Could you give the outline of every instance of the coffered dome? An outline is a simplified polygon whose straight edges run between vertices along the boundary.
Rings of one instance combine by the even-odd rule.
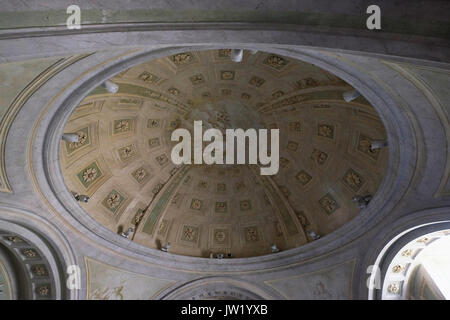
[[[60,153],[61,168],[67,185],[72,192],[90,196],[89,203],[79,203],[89,215],[112,231],[119,234],[132,226],[136,231],[128,236],[130,240],[152,248],[158,248],[170,241],[170,253],[202,257],[220,253],[237,257],[251,257],[270,253],[273,244],[283,251],[314,241],[312,235],[325,236],[355,217],[361,209],[351,199],[356,195],[374,195],[385,173],[388,155],[387,148],[371,150],[371,140],[386,140],[385,130],[376,112],[362,96],[348,104],[342,98],[342,93],[352,89],[346,82],[316,66],[290,58],[268,53],[244,51],[243,62],[231,62],[229,49],[181,53],[147,62],[124,71],[111,80],[119,85],[119,91],[112,95],[100,87],[92,91],[75,109],[63,132],[79,134],[79,142],[61,142]],[[171,132],[178,128],[192,128],[193,120],[202,120],[205,127],[224,128],[278,128],[280,135],[280,168],[275,176],[261,176],[257,165],[175,165],[171,160]]]

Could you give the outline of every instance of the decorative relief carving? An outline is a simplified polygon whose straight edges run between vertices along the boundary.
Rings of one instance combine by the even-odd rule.
[[[157,183],[152,189],[152,193],[155,195],[159,193],[164,186],[164,184],[162,183]]]
[[[265,80],[259,77],[255,76],[254,76],[249,80],[249,84],[256,87],[261,87],[265,82]]]
[[[234,80],[235,76],[235,71],[231,71],[225,70],[226,71],[221,71],[220,76],[221,80]]]
[[[400,285],[397,283],[391,283],[390,285],[389,283],[388,290],[387,288],[388,292],[389,292],[393,294],[397,294],[396,295],[400,294]]]
[[[328,154],[324,152],[317,149],[314,149],[311,155],[311,159],[318,165],[320,166],[324,165],[326,161],[328,158]]]
[[[303,228],[305,228],[310,225],[310,224],[307,218],[306,217],[305,213],[302,211],[295,211],[295,214]]]
[[[160,125],[160,120],[158,119],[148,119],[147,126],[149,128],[158,128]]]
[[[411,249],[408,249],[404,250],[401,254],[402,256],[407,257],[411,256],[413,252]]]
[[[144,216],[145,212],[144,213],[143,209],[139,208],[136,213],[132,220],[132,224],[134,225],[138,225],[142,220]]]
[[[350,168],[344,175],[343,180],[345,185],[355,192],[357,192],[361,187],[364,183],[364,180],[361,175],[352,169]]]
[[[405,269],[405,267],[400,265],[395,265],[392,269],[393,272],[396,273],[400,273],[404,271]]]
[[[155,158],[157,162],[161,167],[166,165],[168,162],[169,161],[166,155],[164,154],[162,154],[160,155]]]
[[[169,121],[168,126],[168,128],[172,130],[176,129],[180,126],[181,122],[179,119],[177,119]]]
[[[226,213],[227,211],[227,202],[216,202],[215,205],[215,212],[220,213]]]
[[[48,276],[48,272],[45,266],[46,265],[40,264],[36,264],[38,265],[32,265],[31,268],[32,273],[37,276],[41,277]]]
[[[240,210],[242,211],[246,211],[251,210],[252,207],[251,204],[250,200],[241,200],[240,203]]]
[[[184,225],[183,228],[181,238],[181,240],[191,242],[197,242],[198,236],[198,227],[188,225]]]
[[[318,127],[318,136],[325,137],[325,138],[334,139],[334,126],[326,124],[319,124]]]
[[[132,172],[132,174],[133,178],[139,183],[141,183],[147,180],[149,174],[145,168],[141,167]]]
[[[14,243],[24,243],[25,241],[19,237],[15,236],[9,236],[5,237],[7,241]]]
[[[153,138],[152,138],[148,140],[149,147],[152,149],[153,148],[159,147],[160,145],[160,139],[157,137]]]
[[[103,206],[113,213],[116,213],[125,200],[127,198],[117,191],[113,189],[105,198],[102,203]]]
[[[421,238],[416,241],[419,243],[427,244],[431,239],[430,239],[426,237],[422,238]]]
[[[181,53],[170,56],[170,60],[177,66],[185,65],[190,63],[194,62],[194,58],[191,52],[184,52],[182,53]]]
[[[205,80],[203,75],[201,74],[197,74],[195,75],[194,75],[190,77],[189,78],[189,79],[193,85],[197,85],[205,83]]]
[[[257,242],[259,241],[259,237],[258,228],[255,226],[248,226],[250,227],[245,227],[244,230],[245,238],[246,242],[250,243]]]
[[[153,84],[157,84],[161,79],[161,78],[149,72],[145,71],[139,75],[138,78],[139,79],[145,82]]]
[[[281,70],[282,69],[287,65],[288,65],[289,61],[286,59],[277,55],[271,54],[263,61],[263,64],[267,65],[277,70]]]
[[[198,199],[192,199],[191,203],[190,208],[194,210],[201,210],[203,203],[203,201]]]
[[[309,77],[296,81],[297,85],[300,90],[305,89],[316,87],[320,85],[318,81],[311,77]]]
[[[92,168],[92,167],[84,171],[82,177],[83,177],[83,181],[87,183],[94,181],[97,176],[98,176],[98,171],[96,168]]]
[[[336,211],[339,207],[339,205],[335,199],[328,193],[319,200],[319,203],[322,209],[329,215]]]
[[[44,284],[46,285],[41,285],[36,288],[36,292],[39,296],[46,297],[50,296],[50,285],[48,284]]]
[[[131,130],[131,119],[122,119],[118,120],[114,120],[113,127],[113,133],[116,134],[128,132]]]
[[[229,230],[227,229],[222,228],[218,228],[213,230],[213,244],[216,245],[222,246],[225,245],[229,245],[229,238],[230,240]]]
[[[241,96],[241,98],[245,100],[249,100],[251,97],[252,96],[246,93],[242,93]]]
[[[85,188],[89,188],[96,180],[100,178],[103,174],[98,165],[97,162],[93,162],[78,173],[77,176],[79,180]]]
[[[172,87],[167,90],[170,94],[175,95],[175,96],[180,94],[180,91],[176,88]]]
[[[182,198],[182,194],[180,193],[176,193],[172,199],[171,202],[171,204],[177,205],[180,204]]]
[[[120,160],[124,162],[129,160],[135,157],[137,152],[136,151],[136,147],[134,144],[130,144],[132,145],[125,146],[118,149],[118,153]]]
[[[21,252],[25,257],[30,258],[38,258],[39,256],[38,252],[35,249],[31,248],[23,248],[25,249],[21,249]]]
[[[226,192],[226,184],[224,183],[217,183],[217,192]]]
[[[296,175],[296,179],[304,186],[308,184],[312,179],[311,175],[306,172],[307,171],[302,170]]]

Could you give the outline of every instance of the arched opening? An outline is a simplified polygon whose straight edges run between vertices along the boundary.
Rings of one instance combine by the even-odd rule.
[[[368,281],[369,293],[369,299],[398,300],[448,300],[449,296],[450,256],[450,234],[449,223],[442,222],[424,225],[408,230],[396,237],[387,244],[378,257],[375,265],[371,269],[371,276]]]
[[[383,288],[383,299],[402,299],[423,300],[450,299],[449,293],[450,261],[450,230],[449,229],[431,233],[415,239],[402,248],[394,258],[389,267],[390,271],[386,276]]]
[[[158,298],[166,300],[252,300],[275,299],[282,299],[282,297],[275,293],[271,292],[256,285],[243,280],[231,277],[205,277],[182,285],[163,294]]]
[[[37,300],[64,299],[70,296],[69,287],[66,286],[65,277],[65,268],[64,263],[60,261],[60,257],[55,253],[55,249],[51,246],[39,235],[34,231],[10,222],[0,220],[0,299],[11,300],[16,299]]]

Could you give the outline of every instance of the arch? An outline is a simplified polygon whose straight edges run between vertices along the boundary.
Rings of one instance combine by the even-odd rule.
[[[449,208],[437,208],[414,213],[397,221],[388,232],[375,238],[374,243],[378,244],[367,254],[355,276],[358,281],[359,290],[367,292],[367,298],[370,300],[376,300],[385,298],[390,299],[404,299],[407,295],[407,291],[410,279],[417,265],[416,260],[427,245],[438,239],[448,235],[442,231],[450,228],[450,221],[448,217]],[[377,243],[381,237],[385,239],[383,242]],[[427,235],[432,236],[425,241]],[[370,260],[375,261],[370,264]]]
[[[23,210],[8,208],[0,208],[2,215],[0,222],[0,260],[9,276],[11,292],[10,299],[78,299],[80,290],[71,290],[66,286],[67,270],[68,265],[77,265],[72,249],[61,232],[44,220],[36,215]]]
[[[283,299],[283,297],[277,294],[271,292],[265,288],[260,287],[247,281],[231,277],[204,277],[186,283],[178,287],[167,292],[162,293],[159,297],[159,299],[168,300],[191,300],[214,299],[225,299],[248,300],[264,300]]]

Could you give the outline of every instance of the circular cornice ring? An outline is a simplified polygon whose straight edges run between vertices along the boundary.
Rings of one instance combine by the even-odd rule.
[[[32,164],[31,172],[35,176],[37,187],[54,211],[99,245],[109,248],[113,252],[153,264],[180,270],[193,270],[198,272],[219,271],[234,273],[238,264],[240,272],[283,267],[304,262],[326,254],[349,243],[359,237],[383,219],[403,196],[413,176],[416,165],[416,142],[411,123],[390,92],[368,75],[349,63],[333,55],[306,49],[294,49],[264,48],[268,51],[314,64],[338,76],[357,89],[372,104],[379,114],[386,128],[389,142],[389,160],[387,172],[369,207],[365,209],[354,219],[339,229],[320,239],[300,247],[270,255],[249,258],[213,260],[204,265],[204,258],[181,256],[165,253],[139,245],[121,237],[99,224],[81,208],[65,185],[59,164],[59,153],[60,139],[65,124],[72,112],[89,92],[106,80],[128,68],[148,60],[191,50],[201,50],[222,48],[223,43],[205,46],[183,47],[171,47],[147,51],[135,52],[127,57],[122,56],[118,58],[119,62],[113,61],[105,62],[93,71],[85,73],[82,78],[72,82],[50,106],[37,125],[35,134],[29,150],[31,154]],[[262,49],[256,46],[243,49]],[[42,154],[32,150],[43,150]]]

